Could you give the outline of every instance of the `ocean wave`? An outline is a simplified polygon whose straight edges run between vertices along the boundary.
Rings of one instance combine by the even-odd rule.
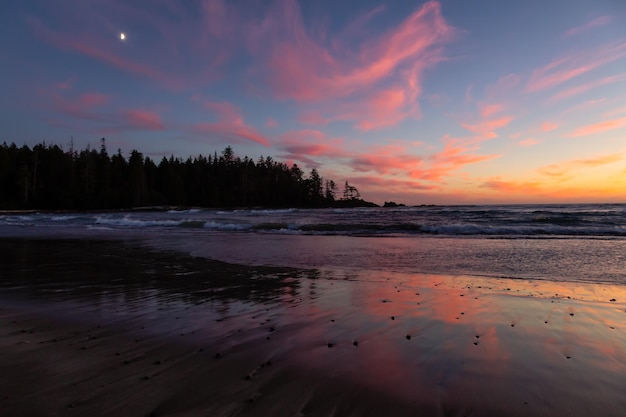
[[[194,214],[203,211],[202,209],[196,208],[191,208],[193,209],[177,210],[175,209],[166,211],[169,214]]]
[[[110,226],[125,227],[139,227],[162,226],[178,226],[185,221],[179,220],[168,220],[164,219],[160,220],[142,220],[130,218],[129,216],[125,216],[121,218],[113,218],[103,217],[97,216],[95,222],[97,224],[101,224]]]
[[[52,216],[50,219],[50,221],[59,222],[73,220],[77,218],[78,218],[78,216],[66,215],[61,215],[57,216]]]
[[[207,229],[213,230],[224,231],[236,231],[247,230],[253,226],[249,224],[235,223],[222,223],[210,221],[205,222],[203,227]]]
[[[237,210],[234,212],[241,212],[259,215],[283,214],[288,214],[296,212],[298,209],[293,208],[290,208],[286,209],[261,209],[241,210]]]

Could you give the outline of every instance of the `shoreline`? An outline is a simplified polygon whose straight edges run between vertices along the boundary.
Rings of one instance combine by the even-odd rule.
[[[392,415],[555,416],[618,415],[626,406],[626,325],[626,288],[622,286],[369,271],[357,280],[349,271],[319,273],[288,268],[246,267],[139,248],[126,241],[25,241],[23,246],[1,239],[4,254],[0,303],[0,372],[7,376],[0,381],[0,409],[11,415],[190,415],[243,416]]]

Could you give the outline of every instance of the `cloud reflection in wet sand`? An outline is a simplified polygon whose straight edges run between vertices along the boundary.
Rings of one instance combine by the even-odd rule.
[[[109,333],[95,342],[83,342],[88,359],[70,369],[81,384],[97,383],[113,372],[126,372],[133,382],[154,363],[174,362],[139,385],[106,388],[109,398],[121,396],[120,389],[137,390],[135,396],[168,388],[168,397],[148,396],[154,409],[179,413],[192,406],[215,415],[293,415],[294,411],[306,415],[390,415],[422,413],[429,415],[618,415],[626,406],[623,388],[626,384],[626,333],[622,324],[625,316],[626,288],[607,285],[472,277],[327,270],[315,271],[244,267],[128,249],[122,244],[106,245],[91,242],[93,251],[87,261],[77,251],[75,262],[42,263],[42,252],[26,245],[4,263],[28,288],[18,288],[15,282],[3,288],[3,318],[42,315],[58,324],[57,329],[41,333],[42,341],[79,337],[66,332],[67,322],[76,327],[96,323]],[[63,360],[48,364],[48,382],[69,397],[85,390],[54,379],[54,368],[67,375]],[[37,356],[59,355],[67,346],[34,343],[27,348],[36,350]],[[129,344],[134,347],[121,351],[128,357],[148,358],[124,367],[111,351]],[[84,410],[97,410],[101,397],[94,393],[81,403]],[[94,272],[93,265],[102,265],[114,257],[118,266]],[[84,378],[86,368],[104,366],[92,380]],[[57,243],[54,258],[72,260]],[[50,395],[50,388],[30,395]],[[132,263],[119,262],[126,256]],[[18,330],[9,333],[15,339]],[[210,355],[197,356],[203,350]]]

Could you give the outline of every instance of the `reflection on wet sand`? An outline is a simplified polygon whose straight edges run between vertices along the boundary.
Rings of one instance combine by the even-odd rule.
[[[120,242],[2,240],[1,305],[0,371],[12,377],[0,382],[0,406],[14,415],[41,415],[64,413],[79,415],[372,415],[457,415],[558,416],[619,415],[626,407],[626,332],[624,327],[626,288],[607,285],[374,272],[313,271],[237,266],[173,254],[158,253]]]

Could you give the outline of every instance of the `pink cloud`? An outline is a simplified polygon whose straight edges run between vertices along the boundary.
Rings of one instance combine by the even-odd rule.
[[[356,127],[365,131],[394,125],[405,118],[410,113],[406,106],[409,102],[403,89],[388,89],[374,93],[361,105],[355,105],[361,108],[358,115],[354,115],[354,118],[361,118]]]
[[[211,123],[204,123],[197,123],[190,127],[190,130],[198,134],[211,136],[214,135],[226,141],[240,142],[242,139],[252,141],[269,147],[269,141],[261,134],[253,128],[245,125],[238,126],[227,122]]]
[[[343,29],[339,35],[339,38],[344,39],[356,39],[368,35],[371,21],[378,15],[382,13],[387,7],[383,4],[382,4],[358,16]]]
[[[63,90],[72,88],[72,82],[68,80],[67,81],[63,81],[56,83],[53,87],[57,89],[61,89]]]
[[[331,122],[331,120],[322,116],[319,112],[313,111],[306,111],[301,113],[298,119],[301,122],[307,124],[324,126]]]
[[[584,126],[576,129],[569,134],[569,137],[578,137],[585,136],[602,133],[607,131],[616,129],[621,128],[626,126],[626,117],[621,117],[623,118],[614,119],[593,124]]]
[[[402,23],[373,42],[366,42],[357,47],[357,54],[348,52],[354,47],[341,44],[338,39],[338,52],[326,49],[322,44],[308,35],[296,2],[292,0],[284,0],[279,15],[281,20],[268,22],[264,28],[274,36],[274,43],[269,45],[267,66],[272,70],[268,75],[274,92],[278,97],[307,101],[346,96],[353,93],[358,89],[367,88],[391,75],[404,64],[424,66],[430,66],[433,62],[441,59],[440,51],[432,49],[449,39],[453,31],[444,21],[440,11],[440,5],[432,0],[413,13]],[[256,42],[253,47],[267,51],[267,44],[255,33]]]
[[[624,106],[622,107],[616,108],[607,112],[603,114],[603,117],[607,118],[610,117],[614,117],[614,116],[626,113],[626,106]]]
[[[408,174],[411,176],[420,176],[424,174],[423,165],[423,158],[419,156],[403,154],[398,154],[388,155],[373,152],[371,153],[365,153],[351,159],[350,165],[354,170],[362,172],[376,172],[382,175],[401,175]]]
[[[486,89],[486,95],[489,99],[493,100],[509,95],[512,91],[516,91],[521,82],[521,77],[517,74],[511,73],[506,75],[499,78],[494,84],[490,85]]]
[[[57,85],[52,91],[48,90],[40,91],[46,105],[50,107],[53,111],[75,118],[90,121],[103,121],[106,119],[97,110],[110,101],[110,96],[108,95],[96,92],[89,92],[73,96],[68,98],[70,88],[60,87]],[[65,91],[61,94],[59,90]]]
[[[308,129],[288,132],[280,136],[279,146],[285,153],[279,157],[314,167],[319,166],[321,159],[335,162],[356,172],[361,176],[366,173],[374,173],[384,178],[391,179],[405,177],[408,182],[415,185],[422,181],[441,182],[454,171],[466,165],[484,161],[498,157],[498,155],[484,155],[476,154],[477,147],[474,139],[456,139],[447,137],[443,139],[444,147],[441,151],[428,154],[416,154],[415,150],[422,147],[421,143],[410,145],[405,142],[393,142],[388,144],[355,149],[348,143],[341,139],[332,139],[328,137],[321,131]]]
[[[471,153],[475,147],[469,147],[460,140],[448,137],[444,139],[444,149],[431,157],[433,164],[426,173],[424,179],[438,180],[465,165],[481,162],[500,157],[497,155],[480,155]]]
[[[494,177],[482,183],[480,187],[486,188],[503,193],[519,193],[531,195],[544,192],[542,182],[524,182],[503,180],[499,177]]]
[[[559,124],[552,122],[548,121],[541,123],[541,131],[545,132],[549,132],[555,130],[559,128]]]
[[[592,29],[610,24],[612,20],[611,16],[601,16],[593,19],[580,26],[572,28],[563,33],[563,37],[569,37],[574,36],[588,31]]]
[[[404,175],[410,178],[428,181],[440,182],[454,171],[466,165],[484,161],[498,157],[497,155],[480,155],[473,153],[476,147],[465,141],[449,138],[444,138],[444,149],[431,155],[423,156],[411,154],[406,147],[394,145],[374,148],[351,159],[350,165],[354,170],[364,172],[376,172],[381,175]]]
[[[626,43],[617,43],[594,50],[589,50],[563,57],[555,60],[541,68],[534,70],[526,86],[525,92],[536,92],[554,87],[616,60],[620,59],[626,55]]]
[[[123,58],[110,51],[110,43],[100,38],[95,38],[87,32],[78,36],[74,34],[63,34],[54,32],[49,29],[40,21],[36,19],[30,19],[29,22],[35,32],[43,39],[61,49],[75,51],[87,56],[104,62],[120,69],[134,74],[151,78],[168,84],[172,82],[166,75],[149,66],[141,64],[130,59]]]
[[[504,104],[500,103],[481,103],[480,105],[479,103],[480,110],[480,114],[483,119],[486,119],[494,115],[503,111],[505,107]]]
[[[218,122],[205,122],[197,123],[191,126],[190,130],[198,134],[205,135],[214,135],[226,141],[234,141],[249,140],[269,147],[269,140],[254,128],[245,123],[239,109],[230,103],[226,102],[219,102],[203,101],[198,97],[194,97],[194,101],[198,102],[204,107],[217,115]]]
[[[607,85],[626,80],[626,72],[621,74],[602,78],[598,80],[566,89],[552,96],[549,100],[553,102],[565,99],[571,97],[575,95],[581,94],[601,86]]]
[[[130,127],[148,130],[153,130],[157,131],[165,128],[163,123],[159,114],[150,111],[137,109],[128,110],[122,111],[122,118]]]
[[[599,99],[595,99],[586,101],[569,108],[561,112],[562,115],[564,115],[581,111],[588,111],[592,108],[600,104],[607,102],[607,98],[601,98]]]
[[[343,120],[356,120],[357,127],[367,130],[397,123],[409,114],[414,114],[420,90],[421,74],[423,70],[445,59],[440,46],[453,38],[454,31],[442,18],[439,2],[430,1],[408,16],[402,23],[373,40],[364,41],[356,45],[352,35],[346,40],[340,31],[328,48],[324,40],[312,36],[305,26],[297,4],[294,0],[283,0],[278,8],[254,30],[250,42],[251,50],[264,62],[265,74],[274,97],[309,103],[340,99],[340,104],[324,111],[332,116],[323,115],[320,119]],[[382,12],[382,8],[368,17],[367,21]]]
[[[60,49],[77,53],[138,77],[151,80],[168,89],[179,90],[204,85],[220,78],[224,66],[243,42],[244,34],[236,30],[240,21],[231,3],[220,0],[203,1],[188,7],[172,2],[154,2],[149,9],[136,3],[119,0],[112,0],[87,4],[79,0],[68,0],[48,11],[46,24],[36,17],[28,18],[28,23],[38,37]],[[141,33],[151,33],[150,40],[133,34],[132,27],[142,27]],[[118,34],[124,24],[128,25],[126,41],[120,42]]]
[[[404,194],[404,195],[411,194],[417,191],[430,191],[439,189],[440,185],[428,184],[413,179],[405,180],[396,178],[392,178],[376,176],[359,176],[348,178],[348,181],[352,184],[357,185],[360,190],[378,191],[385,191],[385,196],[387,196],[391,193]]]
[[[274,128],[278,126],[278,122],[274,119],[269,117],[265,124],[266,127],[270,128]]]
[[[329,158],[337,160],[346,157],[347,153],[343,148],[343,139],[330,139],[322,132],[318,130],[308,129],[285,132],[279,138],[279,147],[284,153],[281,158],[287,159],[304,163],[305,166],[316,167],[321,163],[313,158]]]
[[[55,85],[52,90],[41,91],[46,106],[56,112],[91,123],[87,126],[82,127],[85,132],[112,133],[127,130],[142,130],[157,131],[164,130],[165,126],[161,119],[160,115],[152,111],[141,109],[130,109],[119,111],[111,110],[109,106],[103,107],[111,102],[111,96],[97,92],[88,92],[71,96],[71,88]],[[48,121],[55,125],[78,128],[75,121],[70,124],[56,120]]]
[[[76,105],[85,108],[91,108],[98,107],[110,101],[110,97],[108,95],[100,93],[86,93],[79,96]]]

